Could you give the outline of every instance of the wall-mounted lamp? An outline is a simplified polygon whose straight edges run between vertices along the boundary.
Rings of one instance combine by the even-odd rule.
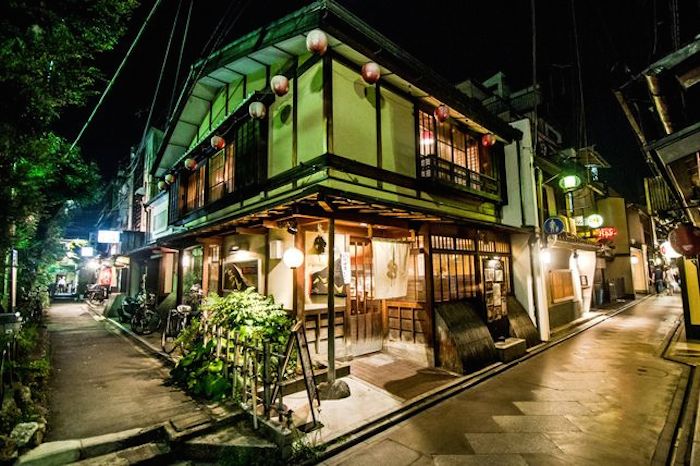
[[[240,245],[236,244],[234,244],[229,248],[229,252],[232,253],[234,253],[240,250]]]
[[[301,250],[297,248],[292,246],[285,251],[282,258],[283,261],[286,266],[292,269],[296,269],[302,265],[304,261],[304,254]]]
[[[541,262],[544,264],[550,264],[551,262],[552,257],[551,256],[551,251],[547,248],[545,248],[541,250],[540,254]]]
[[[287,223],[287,232],[292,235],[295,235],[298,231],[298,227],[295,221],[291,221]]]
[[[633,255],[630,257],[630,261],[632,265],[637,265],[639,261],[638,257]]]

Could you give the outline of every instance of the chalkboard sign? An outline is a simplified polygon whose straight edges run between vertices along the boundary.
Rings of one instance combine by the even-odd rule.
[[[302,368],[307,393],[314,426],[318,425],[313,401],[316,399],[320,407],[320,398],[315,381],[314,372],[304,328],[300,320],[293,327],[288,341],[286,346],[283,367],[283,374],[285,372],[295,346],[296,346]],[[281,381],[279,381],[273,392],[271,399],[276,399],[278,395],[278,390],[281,390]]]
[[[316,386],[312,363],[306,337],[305,330],[302,325],[297,325],[293,334],[296,341],[298,353],[300,359],[312,416],[314,426],[317,424],[314,407],[314,399],[318,400],[318,404],[320,407],[320,397]]]

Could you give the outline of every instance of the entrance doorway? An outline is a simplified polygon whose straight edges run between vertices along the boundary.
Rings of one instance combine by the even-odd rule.
[[[346,287],[347,291],[346,307],[348,344],[353,355],[358,356],[381,351],[382,350],[384,334],[381,303],[373,298],[374,279],[373,274],[371,241],[367,238],[351,237],[348,244],[350,260],[351,281]]]

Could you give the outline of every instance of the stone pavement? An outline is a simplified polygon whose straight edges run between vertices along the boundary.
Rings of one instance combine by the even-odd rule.
[[[51,343],[53,372],[51,378],[49,399],[50,405],[48,441],[81,438],[148,426],[166,421],[174,416],[202,411],[200,406],[178,389],[163,384],[169,370],[157,359],[145,353],[137,345],[104,321],[96,320],[83,303],[56,303],[48,310],[48,327]]]
[[[683,311],[679,297],[658,296],[646,300],[626,311],[581,333],[558,345],[381,433],[327,460],[322,464],[363,465],[367,464],[398,465],[568,465],[649,464],[667,459],[654,456],[669,417],[675,423],[675,414],[669,415],[676,390],[683,381],[686,370],[683,365],[659,357],[664,341]]]

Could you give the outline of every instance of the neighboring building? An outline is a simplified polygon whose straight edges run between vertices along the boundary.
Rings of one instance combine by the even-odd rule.
[[[700,38],[696,37],[693,41],[657,60],[636,76],[632,78],[616,91],[618,101],[642,147],[643,152],[654,176],[645,180],[647,204],[654,221],[658,244],[666,240],[670,231],[680,223],[691,223],[697,227],[700,221],[700,81]],[[700,338],[700,301],[698,297],[698,268],[696,257],[679,260],[676,264],[680,268],[687,334],[694,338]],[[658,260],[663,260],[657,244],[653,248]]]
[[[539,340],[532,324],[541,320],[531,284],[540,281],[536,271],[539,254],[530,240],[536,229],[535,189],[531,160],[524,156],[521,124],[508,125],[333,1],[320,1],[235,41],[194,66],[197,81],[188,81],[151,164],[146,156],[144,200],[148,222],[146,245],[130,254],[158,261],[156,281],[147,265],[145,286],[178,303],[194,284],[209,293],[221,293],[250,285],[271,296],[304,322],[312,351],[317,358],[350,358],[381,351],[423,366],[442,366],[462,373],[495,361],[494,341],[512,334],[526,336],[531,346]],[[307,52],[307,33],[320,28],[330,42],[323,55]],[[361,76],[361,67],[371,61],[379,64],[382,76],[377,84],[368,84]],[[270,79],[277,74],[289,78],[289,93],[278,98],[269,90]],[[449,107],[449,120],[438,122],[434,112],[441,103]],[[304,263],[290,269],[294,249],[300,250]],[[152,187],[168,177],[170,186],[156,194]],[[328,355],[329,339],[335,334],[335,354]],[[212,145],[214,135],[225,140],[219,148]]]

